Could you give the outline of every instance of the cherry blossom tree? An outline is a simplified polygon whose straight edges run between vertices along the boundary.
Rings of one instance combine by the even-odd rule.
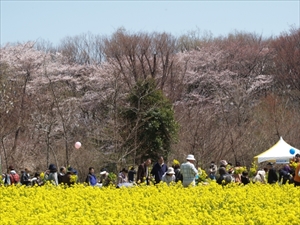
[[[86,173],[86,168],[96,164],[95,168],[114,163],[125,166],[133,161],[127,162],[125,158],[135,158],[134,153],[142,144],[135,135],[139,126],[124,126],[121,110],[129,106],[126,98],[138,82],[151,78],[155,80],[155,85],[172,103],[176,119],[180,125],[178,142],[170,147],[169,158],[174,157],[181,161],[190,153],[199,158],[198,163],[201,167],[212,160],[226,159],[232,162],[237,160],[250,163],[254,154],[266,148],[281,135],[289,135],[292,142],[299,132],[296,119],[299,115],[299,89],[297,85],[298,35],[297,28],[276,38],[264,39],[256,34],[236,32],[224,37],[213,38],[210,34],[202,36],[192,32],[178,38],[166,33],[130,32],[120,28],[110,36],[103,37],[89,33],[73,37],[66,37],[57,48],[44,41],[2,46],[0,54],[1,75],[0,80],[0,120],[1,154],[7,166],[17,161],[21,167],[28,163],[34,168],[43,169],[52,161],[59,165],[76,165],[81,173]],[[74,148],[75,141],[82,141],[82,146],[79,151]],[[135,145],[126,145],[130,139]]]
[[[226,40],[217,40],[202,46],[195,50],[187,52],[178,53],[177,56],[186,69],[184,80],[186,88],[180,101],[176,102],[177,106],[183,105],[181,109],[187,112],[188,119],[185,119],[191,123],[186,122],[187,129],[198,124],[194,129],[194,134],[195,138],[183,138],[180,140],[191,140],[189,151],[197,153],[206,158],[204,161],[210,160],[205,157],[205,151],[213,152],[210,150],[215,149],[214,156],[218,160],[228,154],[232,160],[237,161],[242,154],[240,150],[248,140],[246,135],[252,127],[252,118],[251,108],[259,102],[260,96],[264,95],[270,88],[273,83],[273,76],[269,74],[263,74],[261,62],[271,63],[271,58],[270,51],[266,50],[268,42],[264,42],[260,39],[250,38],[246,35],[246,37],[231,37],[232,41]],[[211,127],[219,130],[220,142],[213,138],[215,142],[219,144],[217,148],[207,145],[210,149],[204,150],[201,144],[195,149],[195,143],[205,143],[207,140],[211,140],[205,130]],[[254,48],[245,44],[252,40]],[[199,141],[194,142],[201,135],[206,137]],[[240,40],[240,44],[236,43],[236,39]],[[247,54],[245,54],[245,48],[241,47],[247,47]],[[211,126],[210,124],[206,121],[211,120]],[[216,119],[220,123],[215,123]],[[230,55],[231,60],[227,59]],[[205,123],[200,120],[206,120]],[[190,115],[194,115],[190,119]],[[205,115],[204,119],[201,115]]]

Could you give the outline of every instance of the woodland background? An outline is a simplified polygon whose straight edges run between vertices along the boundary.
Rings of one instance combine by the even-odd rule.
[[[170,166],[174,158],[183,163],[187,154],[194,154],[199,167],[207,168],[211,161],[219,162],[222,158],[234,163],[238,161],[247,166],[251,165],[254,156],[264,151],[276,143],[280,137],[293,146],[300,149],[300,28],[291,28],[277,37],[264,38],[254,33],[235,32],[223,37],[214,37],[210,34],[192,31],[178,37],[168,33],[160,33],[130,32],[123,28],[119,28],[110,36],[94,35],[90,33],[64,38],[57,47],[46,41],[8,44],[1,47],[0,72],[0,142],[1,168],[4,172],[9,165],[14,165],[18,171],[28,166],[32,171],[44,171],[51,162],[59,167],[70,165],[78,170],[80,177],[84,177],[89,167],[94,166],[97,172],[104,166],[113,171],[141,163],[148,154],[137,151],[143,144],[138,137],[140,130],[122,116],[122,109],[130,107],[128,96],[138,82],[153,79],[156,87],[170,102],[174,115],[174,120],[178,124],[177,135],[168,136],[170,144],[169,149],[157,149],[157,155],[163,154]],[[81,149],[75,149],[74,145],[77,140],[82,143]],[[135,119],[136,124],[142,122]]]

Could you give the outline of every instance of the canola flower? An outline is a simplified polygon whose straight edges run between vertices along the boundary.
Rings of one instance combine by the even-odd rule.
[[[41,172],[40,174],[40,178],[43,180],[45,180],[45,176],[44,172]]]
[[[198,168],[198,182],[203,182],[207,181],[207,176],[208,178],[206,171],[202,169],[199,167]]]
[[[241,172],[247,171],[247,168],[245,167],[241,167],[243,166],[234,168],[234,174],[239,174],[239,175],[243,173]]]
[[[296,169],[296,168],[298,164],[296,161],[292,160],[291,160],[289,164],[290,167],[294,169]]]
[[[0,208],[1,224],[5,225],[22,224],[94,224],[199,224],[256,224],[273,224],[283,224],[300,225],[300,216],[299,212],[300,204],[299,198],[300,194],[300,188],[296,188],[291,185],[273,185],[251,184],[245,186],[241,185],[231,184],[223,187],[212,182],[207,185],[200,185],[193,187],[183,188],[180,183],[168,186],[164,183],[150,186],[142,185],[129,188],[117,188],[113,187],[99,188],[77,184],[69,188],[62,185],[54,186],[49,183],[41,187],[14,186],[0,187]]]
[[[75,184],[73,183],[77,182],[78,177],[76,176],[78,175],[71,175],[70,178],[70,183]]]
[[[173,166],[178,165],[180,165],[180,162],[178,160],[174,159],[172,164]]]
[[[252,177],[256,175],[258,169],[258,165],[256,161],[253,161],[250,168],[249,172],[249,176]]]

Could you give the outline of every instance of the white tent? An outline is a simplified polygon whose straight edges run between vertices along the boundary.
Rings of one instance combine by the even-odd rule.
[[[289,163],[289,160],[294,157],[297,153],[300,154],[300,150],[297,149],[293,147],[287,143],[280,137],[280,140],[273,146],[269,149],[253,158],[259,163],[267,161],[270,162],[275,162],[279,164]]]

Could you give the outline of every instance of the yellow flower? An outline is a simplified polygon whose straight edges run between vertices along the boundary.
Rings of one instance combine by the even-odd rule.
[[[234,174],[243,174],[241,173],[247,170],[246,167],[236,167],[234,171]]]
[[[187,188],[183,188],[182,184],[178,183],[169,186],[164,183],[157,185],[144,185],[125,188],[117,188],[110,186],[106,188],[101,188],[76,184],[71,188],[65,188],[61,186],[55,186],[50,183],[40,187],[12,186],[0,186],[1,225],[20,224],[44,224],[68,224],[72,225],[79,224],[122,224],[126,225],[137,224],[241,224],[276,224],[278,220],[282,224],[299,225],[299,216],[297,210],[291,210],[286,214],[286,209],[299,208],[300,204],[299,198],[300,190],[292,185],[267,185],[250,184],[245,186],[232,184],[224,186],[212,182],[205,185],[201,185]],[[286,207],[277,207],[282,204]]]
[[[289,164],[289,166],[295,170],[298,164],[298,163],[293,160],[291,160]]]
[[[70,177],[70,181],[71,183],[75,183],[77,180],[77,175],[71,175]]]
[[[43,181],[45,176],[44,172],[42,172],[40,173],[40,177]]]
[[[174,159],[173,162],[173,166],[178,165],[180,165],[180,162],[178,160]]]

